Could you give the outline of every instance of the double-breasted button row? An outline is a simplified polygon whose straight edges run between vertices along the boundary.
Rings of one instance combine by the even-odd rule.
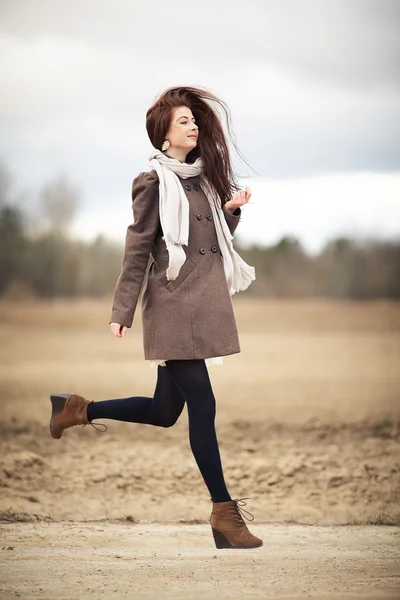
[[[207,214],[206,216],[207,220],[211,221],[213,217],[212,216],[211,214]],[[197,214],[197,219],[200,220],[202,219],[202,215],[201,214]]]
[[[218,250],[217,246],[212,246],[211,249],[212,252],[214,253],[218,252]],[[200,248],[199,251],[200,254],[204,255],[206,253],[206,249],[204,248]]]
[[[193,190],[198,191],[200,190],[200,186],[198,184],[194,184],[193,186]],[[186,190],[190,191],[192,189],[190,184],[186,184],[185,187]]]

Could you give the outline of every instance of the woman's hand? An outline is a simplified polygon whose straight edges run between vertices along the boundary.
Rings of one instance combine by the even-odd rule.
[[[233,194],[231,200],[224,205],[224,209],[232,213],[239,207],[243,205],[248,202],[251,196],[251,190],[247,185],[245,190],[239,190]]]
[[[116,337],[120,337],[120,338],[124,337],[128,329],[126,326],[118,323],[111,323],[110,326],[112,332]]]

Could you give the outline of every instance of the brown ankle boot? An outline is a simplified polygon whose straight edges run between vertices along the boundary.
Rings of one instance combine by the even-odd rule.
[[[242,517],[242,510],[240,506],[246,505],[245,498],[223,502],[213,503],[213,507],[210,522],[215,543],[217,548],[255,548],[263,545],[263,541],[259,538],[253,535],[248,529]],[[254,516],[243,508],[243,512],[251,515],[252,519],[247,520],[253,520]],[[239,505],[240,501],[244,503]]]
[[[54,394],[50,396],[52,405],[52,413],[50,421],[50,432],[53,438],[58,439],[62,437],[64,429],[80,424],[84,426],[89,424],[98,429],[94,424],[87,420],[87,406],[95,401],[86,401],[84,397],[74,394]],[[106,425],[103,425],[104,431],[107,429]]]

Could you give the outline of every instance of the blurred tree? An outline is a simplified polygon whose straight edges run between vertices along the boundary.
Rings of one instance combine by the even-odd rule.
[[[249,295],[263,295],[283,297],[295,297],[312,296],[314,293],[313,260],[307,255],[298,239],[292,236],[283,236],[275,245],[267,247],[255,245],[246,250],[240,250],[240,254],[243,255],[244,260],[256,268],[256,282],[245,292]]]
[[[315,261],[315,278],[316,284],[323,296],[342,298],[347,298],[351,297],[354,283],[354,275],[357,274],[357,263],[360,258],[355,252],[356,248],[355,243],[350,239],[344,237],[340,237],[327,242]]]
[[[10,192],[13,186],[14,178],[10,171],[2,161],[0,161],[0,209],[11,204],[11,196]]]
[[[39,194],[39,198],[42,208],[45,217],[51,230],[60,234],[64,234],[71,224],[76,213],[80,200],[80,195],[78,189],[72,185],[65,173],[61,173],[50,182],[44,185]]]
[[[26,254],[27,242],[24,235],[24,228],[23,217],[18,208],[14,208],[10,206],[4,205],[0,210],[0,294],[3,294],[11,282],[21,276],[23,272],[24,260]]]
[[[80,262],[81,268],[80,272],[79,293],[88,296],[100,297],[110,294],[114,288],[120,269],[122,259],[123,251],[120,245],[107,240],[103,235],[98,235],[92,242],[81,247],[80,256]]]

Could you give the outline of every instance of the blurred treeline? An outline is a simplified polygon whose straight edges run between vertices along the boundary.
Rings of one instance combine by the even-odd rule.
[[[107,240],[104,236],[99,236],[91,242],[73,239],[69,233],[81,200],[79,191],[70,181],[68,176],[62,173],[56,176],[42,187],[35,198],[28,198],[28,202],[23,194],[16,195],[13,191],[13,177],[7,168],[0,161],[0,297],[22,298],[31,297],[45,298],[62,297],[99,297],[108,295],[113,291],[121,264],[122,254],[120,245]]]
[[[79,205],[79,193],[64,174],[57,176],[40,190],[34,214],[23,208],[24,202],[11,194],[13,180],[6,168],[0,164],[0,296],[13,298],[30,297],[46,298],[61,297],[100,297],[112,294],[120,269],[124,247],[99,236],[92,243],[71,238],[69,231]],[[345,238],[328,241],[318,255],[309,255],[297,239],[288,236],[281,239],[276,245],[241,248],[236,237],[234,246],[246,262],[255,267],[257,280],[245,292],[250,295],[284,297],[326,297],[356,299],[387,298],[400,298],[400,243],[371,240],[363,242]]]

